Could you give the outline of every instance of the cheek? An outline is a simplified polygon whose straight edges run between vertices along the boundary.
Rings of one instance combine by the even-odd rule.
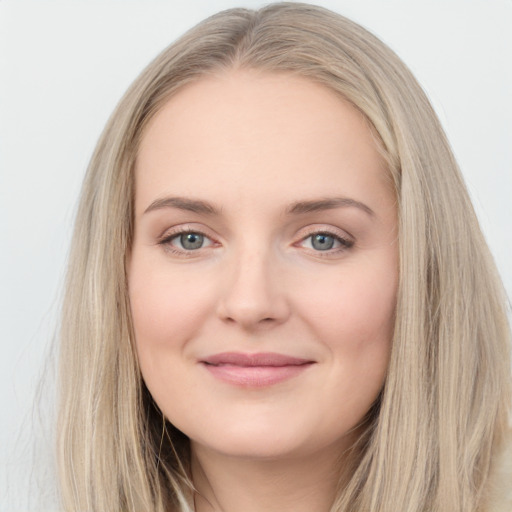
[[[190,377],[182,363],[186,358],[188,342],[196,336],[206,310],[207,290],[199,288],[196,282],[193,288],[182,276],[170,274],[163,269],[156,271],[154,266],[138,260],[130,267],[129,284],[129,293],[136,348],[141,373],[147,387],[155,401],[168,418],[173,418],[173,414],[178,410],[178,417],[185,416],[188,403],[183,401],[183,388],[192,389],[193,383],[189,381]],[[176,386],[177,381],[181,386]]]
[[[386,273],[373,271],[367,268],[363,271],[349,268],[325,281],[326,285],[319,285],[311,289],[304,304],[304,309],[311,312],[309,317],[325,334],[328,339],[339,339],[356,348],[364,344],[391,338],[394,322],[397,288],[397,272],[390,271]]]
[[[334,282],[322,301],[317,297],[314,313],[318,336],[325,345],[333,363],[331,368],[332,372],[325,390],[326,396],[332,397],[333,415],[333,423],[347,423],[353,427],[360,421],[377,398],[384,384],[390,356],[394,326],[397,282],[396,274],[375,274],[371,273],[350,273]],[[343,408],[338,405],[339,397],[343,397]]]
[[[133,261],[130,267],[129,282],[129,294],[137,351],[142,372],[146,380],[150,372],[161,364],[163,359],[171,358],[183,352],[189,339],[194,338],[203,322],[205,316],[211,308],[212,299],[208,288],[196,282],[192,283],[182,272],[171,272],[161,268],[156,272],[153,262],[138,258]]]
[[[349,266],[337,275],[328,280],[324,280],[325,286],[318,286],[311,288],[307,299],[303,304],[304,317],[307,315],[310,328],[314,331],[318,339],[326,348],[333,363],[333,375],[331,381],[333,388],[344,389],[344,396],[369,406],[376,397],[383,385],[389,360],[394,326],[398,273],[391,264],[386,266],[387,271],[381,271],[380,266],[366,265],[364,269]]]
[[[136,337],[138,343],[168,343],[174,338],[173,333],[184,333],[192,326],[195,313],[192,302],[187,297],[180,294],[179,290],[171,286],[167,287],[159,283],[152,284],[149,278],[142,286],[132,287],[130,291],[130,298],[133,321]]]

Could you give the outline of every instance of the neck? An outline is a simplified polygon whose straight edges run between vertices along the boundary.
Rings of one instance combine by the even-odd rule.
[[[311,512],[329,512],[334,501],[340,478],[340,470],[339,451],[330,447],[314,455],[285,458],[271,458],[259,459],[227,456],[193,444],[191,466],[194,484],[198,492],[195,498],[195,512],[274,512]]]

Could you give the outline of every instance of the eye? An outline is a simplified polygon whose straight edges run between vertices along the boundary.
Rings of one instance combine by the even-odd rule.
[[[185,231],[177,233],[171,234],[160,241],[160,244],[167,246],[170,250],[178,252],[189,252],[198,250],[212,245],[213,244],[212,240],[202,233],[195,231]]]
[[[303,239],[301,244],[303,247],[322,252],[335,250],[341,250],[349,248],[353,246],[353,242],[349,240],[329,232],[315,232]]]
[[[204,243],[209,240],[205,236],[199,233],[189,232],[190,233],[185,233],[175,237],[172,241],[182,247],[179,247],[188,250],[196,250],[202,248]]]
[[[336,240],[333,236],[327,234],[321,233],[309,236],[311,245],[315,250],[329,250],[333,248],[335,244]]]

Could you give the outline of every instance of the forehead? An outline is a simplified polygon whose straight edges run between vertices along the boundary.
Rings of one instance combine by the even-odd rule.
[[[204,77],[184,87],[165,104],[148,125],[142,139],[136,165],[137,189],[137,210],[153,199],[154,194],[195,195],[203,189],[227,200],[242,197],[247,188],[255,193],[265,191],[267,196],[279,201],[281,192],[295,191],[296,195],[331,195],[332,186],[339,185],[356,194],[375,185],[382,187],[387,183],[385,166],[368,123],[359,111],[333,91],[306,78],[284,73],[269,73],[250,70],[233,70],[213,76]]]

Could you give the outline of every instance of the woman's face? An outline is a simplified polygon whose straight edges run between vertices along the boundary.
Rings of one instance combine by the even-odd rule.
[[[148,389],[167,418],[191,439],[193,447],[231,456],[264,457],[303,455],[346,446],[346,433],[360,422],[383,386],[390,353],[397,288],[397,227],[395,199],[387,172],[363,115],[329,90],[302,77],[237,70],[202,79],[182,89],[153,117],[143,137],[136,165],[136,209],[135,234],[129,269],[129,290],[140,368]]]

